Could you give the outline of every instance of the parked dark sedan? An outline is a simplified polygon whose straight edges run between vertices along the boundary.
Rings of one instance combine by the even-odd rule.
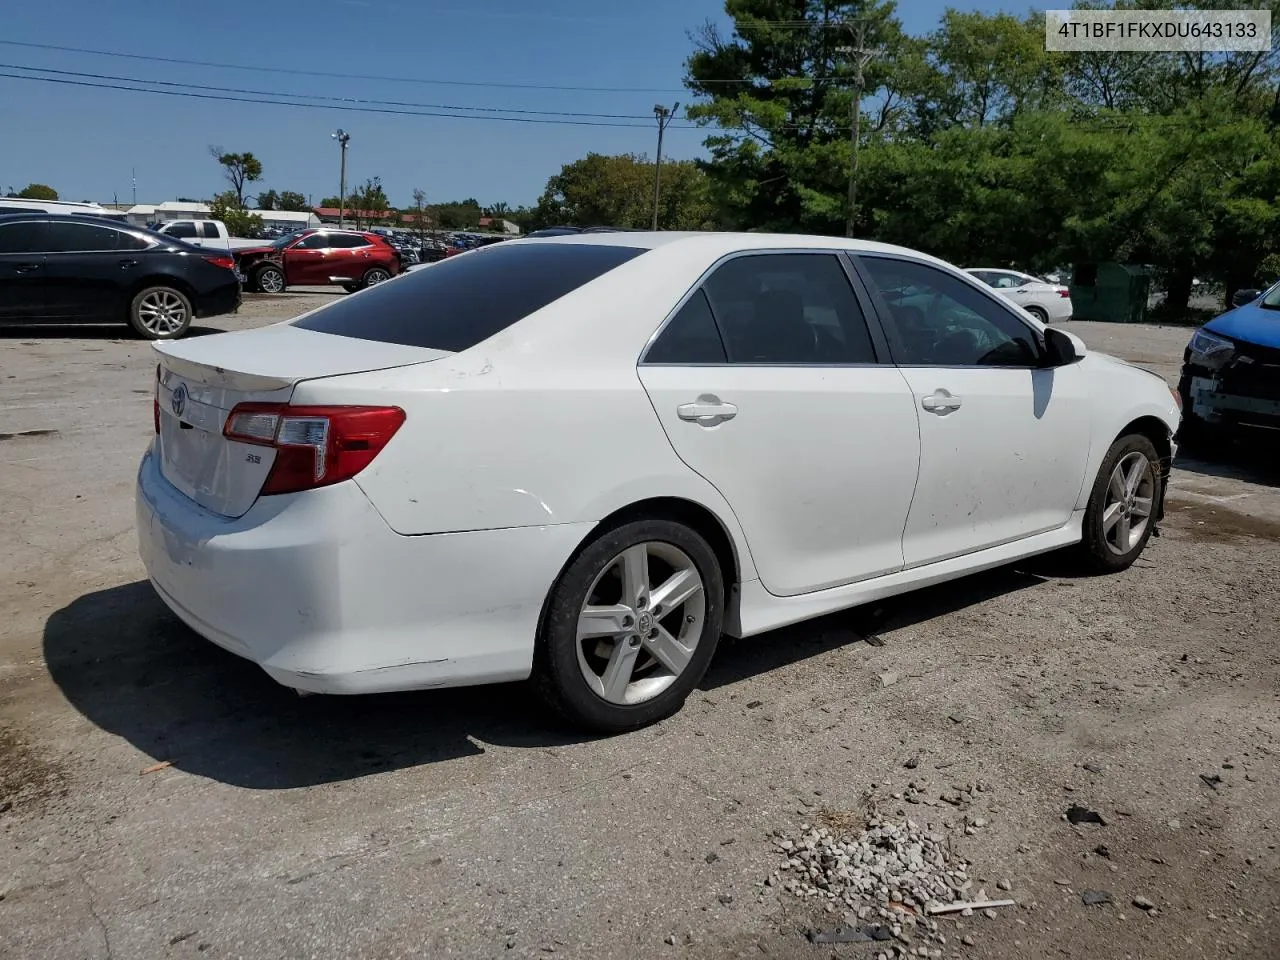
[[[177,339],[187,332],[193,319],[231,313],[239,308],[241,292],[233,258],[226,254],[189,245],[182,241],[106,219],[75,215],[21,214],[0,216],[0,325],[38,323],[128,323],[140,337],[153,340]]]

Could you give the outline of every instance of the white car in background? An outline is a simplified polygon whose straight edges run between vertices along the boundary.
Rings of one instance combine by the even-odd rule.
[[[300,691],[341,694],[533,679],[550,704],[577,723],[603,732],[637,728],[674,713],[702,678],[723,632],[742,637],[1072,545],[1099,571],[1122,571],[1139,556],[1159,519],[1180,408],[1160,377],[1085,348],[1079,338],[1037,322],[955,267],[904,248],[824,237],[626,232],[525,239],[450,258],[278,325],[156,345],[155,437],[138,470],[136,512],[141,557],[160,598],[194,630]]]
[[[1025,309],[1043,323],[1058,322],[1069,320],[1073,312],[1068,287],[1027,274],[1002,268],[966,268],[966,272],[976,277],[999,293]]]

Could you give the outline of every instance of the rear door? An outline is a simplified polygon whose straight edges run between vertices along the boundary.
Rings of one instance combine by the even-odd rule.
[[[74,321],[125,321],[130,290],[143,274],[143,258],[151,242],[119,229],[89,222],[55,221],[48,225],[48,253],[46,263],[48,278],[47,308],[51,316]]]
[[[48,319],[47,295],[48,277],[46,268],[47,222],[34,220],[0,222],[0,322],[39,322]]]
[[[919,464],[919,424],[909,385],[889,360],[878,327],[867,324],[868,301],[858,295],[839,253],[806,251],[738,255],[720,263],[678,309],[640,361],[639,374],[670,441],[680,458],[721,492],[740,521],[765,588],[775,595],[797,595],[898,571],[903,567],[902,536]]]

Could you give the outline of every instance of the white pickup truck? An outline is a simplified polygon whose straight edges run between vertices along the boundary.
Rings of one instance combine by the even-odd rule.
[[[224,222],[216,220],[174,220],[163,223],[155,231],[197,246],[227,251],[263,246],[266,241],[231,237]]]

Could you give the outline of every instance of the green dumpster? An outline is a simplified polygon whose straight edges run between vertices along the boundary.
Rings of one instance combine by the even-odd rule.
[[[1145,267],[1111,262],[1075,263],[1069,289],[1074,319],[1121,323],[1145,322],[1150,291],[1150,273]]]

